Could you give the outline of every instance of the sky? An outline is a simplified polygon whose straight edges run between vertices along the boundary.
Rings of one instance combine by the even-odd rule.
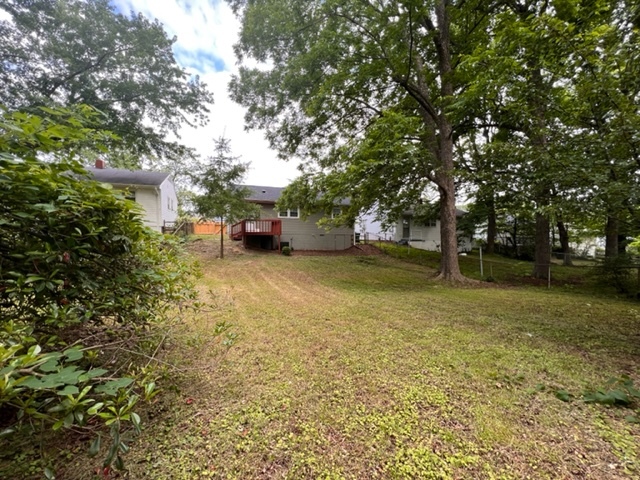
[[[277,159],[276,152],[270,149],[262,131],[244,131],[244,109],[229,98],[227,87],[229,81],[238,68],[233,50],[239,34],[240,23],[224,0],[110,0],[120,13],[139,12],[151,19],[159,20],[170,37],[177,36],[174,46],[174,55],[177,62],[191,74],[197,74],[214,94],[214,101],[207,126],[198,128],[182,128],[180,141],[187,146],[192,147],[205,157],[211,153],[214,139],[223,135],[230,139],[233,155],[241,157],[241,162],[250,162],[250,168],[245,180],[245,184],[283,187],[297,176],[297,160],[284,161]]]

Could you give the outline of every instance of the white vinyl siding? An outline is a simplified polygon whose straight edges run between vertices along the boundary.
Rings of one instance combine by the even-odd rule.
[[[160,197],[161,210],[160,227],[162,227],[164,221],[171,222],[176,221],[178,216],[177,209],[177,196],[174,184],[170,176],[160,185],[161,199]]]
[[[145,212],[143,219],[145,224],[156,231],[160,231],[162,226],[160,219],[161,213],[161,209],[159,205],[159,192],[157,192],[155,187],[146,188],[140,187],[136,187],[136,196],[135,201],[141,205]]]
[[[410,239],[410,243],[411,247],[424,250],[435,251],[440,251],[441,242],[440,227],[440,220],[434,220],[427,222],[427,225],[415,223],[412,217],[404,217],[397,222],[396,228],[395,241],[398,241],[404,238]],[[459,241],[458,250],[459,252],[471,250],[473,243],[472,238],[465,238]],[[408,237],[404,236],[407,224],[404,221],[408,221],[410,235]]]

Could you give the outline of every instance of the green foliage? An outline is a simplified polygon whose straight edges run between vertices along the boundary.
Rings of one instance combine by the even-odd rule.
[[[238,163],[238,158],[233,156],[231,151],[230,140],[224,137],[220,137],[215,140],[214,155],[206,160],[205,170],[194,175],[194,180],[206,192],[194,198],[193,201],[197,214],[205,218],[221,218],[226,221],[231,222],[247,217],[255,216],[258,212],[256,204],[249,204],[246,200],[251,191],[240,185],[248,169],[248,164]]]
[[[141,221],[139,207],[105,185],[91,180],[79,163],[61,154],[59,150],[83,141],[93,133],[83,131],[81,118],[59,109],[59,114],[68,121],[57,126],[49,120],[22,114],[5,115],[0,126],[0,353],[0,430],[5,442],[18,433],[50,426],[54,430],[73,427],[93,431],[98,419],[111,428],[112,446],[104,467],[122,466],[121,453],[127,449],[119,435],[126,422],[139,431],[140,418],[132,410],[138,400],[136,389],[142,389],[146,399],[152,398],[156,387],[148,373],[136,380],[122,356],[112,350],[112,345],[121,345],[134,354],[137,348],[154,348],[153,326],[165,321],[172,315],[176,305],[194,298],[189,266],[182,260],[179,245],[146,228]],[[35,158],[41,152],[46,152],[58,158],[57,163],[45,163]],[[105,369],[100,363],[108,360],[110,365]]]
[[[99,150],[105,150],[101,145],[109,140],[116,140],[114,135],[102,129],[104,115],[94,108],[84,105],[80,105],[68,108],[56,107],[40,107],[36,109],[36,113],[28,113],[13,111],[8,111],[4,105],[0,105],[0,155],[4,158],[11,158],[11,155],[33,159],[37,158],[38,154],[45,153],[56,158],[62,150],[65,156],[72,155],[88,145]]]
[[[617,292],[627,294],[636,292],[640,286],[637,283],[637,278],[632,274],[636,273],[637,260],[633,256],[620,254],[614,257],[606,258],[598,265],[594,267],[593,271],[598,283],[604,286],[613,286]]]
[[[179,157],[189,150],[183,146],[166,140],[167,132],[176,132],[183,123],[206,124],[207,105],[212,102],[212,97],[203,84],[176,63],[172,50],[175,39],[168,36],[159,20],[151,21],[140,14],[120,15],[108,0],[66,0],[62,1],[38,0],[29,1],[5,0],[0,3],[0,10],[11,17],[0,22],[0,101],[12,109],[33,112],[39,105],[54,106],[90,105],[104,112],[107,129],[121,136],[119,141],[110,143],[117,151],[130,150],[139,158],[144,154]]]
[[[616,405],[628,407],[638,405],[640,401],[640,390],[634,385],[634,381],[626,374],[618,378],[612,377],[607,382],[605,388],[592,391],[585,392],[583,396],[583,400],[588,403],[597,403],[607,405]]]
[[[291,255],[292,251],[292,249],[288,246],[286,246],[282,248],[282,255],[289,256]]]
[[[418,2],[406,0],[390,2],[345,2],[338,0],[276,0],[268,2],[245,2],[241,0],[228,0],[237,13],[241,13],[242,29],[236,51],[240,60],[251,59],[262,64],[241,68],[230,84],[231,96],[247,108],[246,123],[248,127],[265,129],[270,144],[284,159],[297,154],[310,161],[303,165],[304,178],[322,197],[322,205],[331,206],[348,197],[351,205],[344,221],[351,224],[360,211],[374,211],[381,218],[393,217],[423,199],[426,187],[431,182],[437,185],[442,207],[442,276],[451,280],[460,280],[457,252],[454,179],[457,175],[453,153],[454,131],[465,119],[453,106],[470,79],[458,74],[460,60],[475,49],[475,42],[485,37],[491,8],[477,2]]]

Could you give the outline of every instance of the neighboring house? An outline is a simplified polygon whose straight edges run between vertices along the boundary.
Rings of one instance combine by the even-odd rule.
[[[412,212],[405,212],[399,220],[396,226],[395,233],[395,241],[400,242],[407,243],[415,248],[433,251],[440,251],[441,242],[440,227],[440,220],[436,219],[425,222],[415,220]],[[472,236],[465,236],[462,232],[458,232],[458,252],[470,252],[474,245]],[[467,213],[464,210],[456,209],[456,215],[459,219]]]
[[[126,197],[142,205],[144,212],[143,220],[147,226],[157,231],[161,231],[166,222],[173,224],[177,218],[177,199],[175,187],[170,174],[163,172],[135,171],[120,169],[105,168],[105,161],[96,159],[95,167],[86,169],[97,181],[110,184],[116,189],[128,191]]]
[[[284,189],[277,187],[255,186],[245,185],[252,192],[246,200],[261,206],[259,219],[244,220],[232,226],[230,230],[230,237],[236,240],[243,240],[245,246],[267,249],[278,250],[287,245],[295,250],[343,250],[352,246],[354,239],[354,229],[350,227],[344,227],[334,228],[328,231],[316,224],[325,215],[321,213],[311,215],[303,221],[300,217],[300,210],[296,208],[283,211],[276,211],[275,204]],[[348,206],[348,201],[334,207],[334,214],[339,215],[343,206]]]

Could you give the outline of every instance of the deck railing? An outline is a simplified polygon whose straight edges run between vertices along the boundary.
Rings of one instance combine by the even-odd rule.
[[[281,235],[282,228],[282,224],[281,220],[275,219],[261,219],[257,220],[243,220],[231,226],[230,237],[234,239],[240,239],[244,236],[249,235]]]

